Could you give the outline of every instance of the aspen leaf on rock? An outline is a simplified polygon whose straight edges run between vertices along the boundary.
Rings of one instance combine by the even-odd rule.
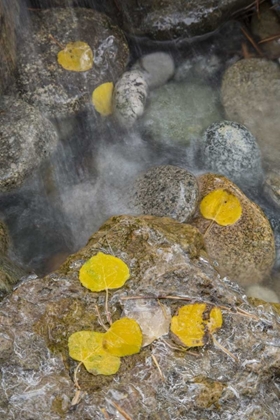
[[[65,48],[58,53],[57,58],[59,64],[65,69],[71,71],[79,72],[83,72],[91,69],[93,65],[93,53],[90,47],[87,43],[81,41],[72,42],[67,44]]]
[[[84,286],[92,291],[97,292],[102,291],[108,289],[114,289],[122,287],[128,279],[130,275],[129,269],[127,265],[120,259],[111,255],[109,255],[99,252],[87,261],[81,268],[79,274],[79,278],[81,282]]]
[[[101,114],[103,116],[107,116],[111,114],[112,114],[112,101],[113,87],[114,87],[112,82],[108,82],[98,86],[93,92],[92,95],[92,101],[95,108],[97,112]]]
[[[88,372],[94,374],[111,375],[116,373],[120,366],[120,358],[113,355],[105,351],[102,345],[104,333],[102,333],[91,331],[80,331],[74,333],[69,337],[68,341],[69,353],[70,357],[83,363]]]
[[[121,357],[131,355],[139,352],[141,348],[142,344],[142,333],[140,328],[138,324],[134,319],[128,318],[123,318],[116,321],[112,324],[110,328],[104,335],[103,342],[103,346],[106,351],[115,356]]]
[[[231,225],[238,221],[241,216],[242,212],[242,208],[239,199],[231,193],[225,190],[221,189],[216,189],[205,196],[202,200],[200,204],[200,212],[204,218],[213,220],[220,225],[225,226]]]
[[[208,340],[208,333],[213,334],[216,330],[222,326],[222,315],[219,308],[215,307],[209,312],[206,303],[196,303],[181,307],[178,312],[178,315],[172,317],[171,324],[171,331],[173,334],[175,339],[187,347],[196,347],[205,345]]]

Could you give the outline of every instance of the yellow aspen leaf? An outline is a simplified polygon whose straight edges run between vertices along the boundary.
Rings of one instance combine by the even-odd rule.
[[[128,318],[123,318],[116,321],[112,324],[110,328],[104,335],[103,342],[103,346],[106,351],[115,356],[121,357],[131,355],[139,352],[141,348],[142,344],[142,333],[140,328],[138,324],[134,319]]]
[[[242,207],[238,198],[229,192],[225,190],[221,189],[216,189],[205,196],[202,200],[200,204],[200,212],[204,218],[213,220],[220,225],[225,226],[231,225],[238,221],[241,216],[242,212]]]
[[[103,116],[107,116],[111,114],[112,114],[112,100],[113,90],[114,86],[112,82],[108,82],[98,86],[93,92],[92,95],[92,101],[95,108],[97,112],[101,114]]]
[[[69,353],[70,357],[83,363],[88,372],[94,374],[111,375],[116,373],[120,366],[120,358],[112,355],[105,350],[102,345],[104,336],[104,333],[102,333],[91,331],[80,331],[74,333],[69,337],[68,342]]]
[[[93,65],[93,53],[90,47],[87,43],[81,41],[72,42],[67,44],[65,48],[58,53],[57,58],[59,64],[65,69],[71,71],[79,72],[83,72],[91,69]]]
[[[180,308],[177,315],[172,317],[171,324],[171,331],[173,334],[175,339],[187,347],[196,347],[205,345],[208,340],[210,334],[214,333],[219,328],[222,326],[222,315],[219,308],[215,307],[209,312],[207,305],[204,303],[196,303],[194,304],[186,305]]]
[[[122,287],[127,280],[130,276],[129,268],[122,260],[114,256],[105,254],[101,252],[99,252],[87,261],[81,268],[79,274],[79,278],[81,282],[84,286],[92,291],[97,292],[102,291],[108,289],[114,289]]]

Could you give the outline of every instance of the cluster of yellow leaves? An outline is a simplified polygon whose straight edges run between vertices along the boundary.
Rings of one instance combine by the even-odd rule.
[[[110,328],[107,332],[103,333],[92,331],[82,331],[76,332],[69,337],[68,344],[70,357],[83,363],[88,372],[94,374],[111,375],[116,373],[120,367],[121,357],[134,354],[140,351],[142,343],[142,334],[139,326],[135,320],[127,318],[122,318],[112,324]]]
[[[81,72],[87,71],[91,69],[93,65],[93,53],[90,47],[87,43],[80,41],[72,42],[67,44],[65,48],[58,53],[57,58],[59,64],[65,69],[70,71]]]
[[[205,196],[202,200],[200,204],[200,212],[204,218],[213,220],[220,225],[225,226],[231,225],[238,221],[241,216],[242,212],[242,208],[239,199],[231,193],[225,190],[221,189],[216,189]]]
[[[173,334],[175,341],[178,341],[182,345],[189,347],[196,347],[205,345],[209,339],[209,335],[211,335],[221,327],[223,322],[221,310],[217,307],[213,307],[210,311],[205,303],[196,303],[181,307],[178,312],[178,316],[173,316],[171,322],[171,331]]]

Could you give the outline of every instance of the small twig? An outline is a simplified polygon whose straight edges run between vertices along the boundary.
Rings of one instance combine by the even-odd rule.
[[[49,39],[50,39],[56,44],[63,50],[64,48],[64,46],[59,42],[50,34],[48,35]]]
[[[165,381],[165,378],[160,367],[156,358],[153,354],[151,355],[154,362],[156,366],[163,381]]]
[[[230,357],[237,363],[239,362],[238,358],[234,355],[228,350],[224,347],[217,341],[213,335],[212,336],[212,337],[214,345],[221,349],[222,351]]]
[[[236,308],[236,311],[239,312],[239,316],[240,315],[251,318],[256,319],[254,320],[258,321],[260,320],[259,317],[255,316],[256,315],[251,314],[248,312],[240,308]],[[235,313],[233,312],[232,312],[233,314]]]
[[[280,33],[273,35],[263,39],[262,40],[257,43],[260,44],[261,44],[272,41],[276,39],[279,39],[280,37]]]
[[[81,401],[83,394],[83,393],[80,389],[76,389],[75,395],[74,396],[71,402],[71,406],[76,406]]]
[[[256,2],[256,10],[259,21],[260,19],[260,4],[259,0],[255,0]]]
[[[195,299],[193,298],[176,296],[172,296],[166,295],[168,296],[163,295],[155,296],[147,296],[143,295],[145,296],[130,296],[122,297],[119,299],[124,300],[128,300],[147,299],[169,299],[176,300],[191,301]]]
[[[112,325],[112,321],[111,314],[109,310],[108,304],[109,294],[108,288],[106,288],[106,292],[105,305],[105,311],[107,320],[110,326]]]
[[[113,405],[123,417],[127,420],[132,420],[132,419],[118,404],[113,401],[110,402],[113,404]]]
[[[107,332],[108,328],[107,327],[102,320],[101,315],[99,309],[97,305],[95,305],[95,309],[97,313],[99,323]]]
[[[106,420],[110,420],[110,417],[108,413],[105,408],[101,408],[103,409],[100,409],[101,413],[103,414],[106,419]]]
[[[82,362],[79,362],[79,363],[75,369],[74,372],[74,377],[73,375],[74,383],[75,387],[79,390],[81,390],[81,388],[78,382],[77,376],[78,372],[79,369],[82,364]]]
[[[253,55],[249,53],[248,47],[246,43],[244,41],[241,46],[242,50],[242,52],[244,59],[252,58],[253,56]]]
[[[245,29],[244,27],[241,27],[241,30],[245,36],[249,41],[261,57],[262,55],[263,57],[263,53],[260,49],[256,43],[253,39]]]

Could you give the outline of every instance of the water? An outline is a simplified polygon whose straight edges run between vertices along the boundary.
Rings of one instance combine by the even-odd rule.
[[[134,209],[127,203],[127,192],[134,180],[139,174],[156,165],[169,164],[177,165],[187,169],[196,174],[203,172],[203,168],[197,157],[197,153],[194,143],[187,148],[182,146],[152,142],[142,134],[138,125],[129,131],[120,129],[112,118],[102,119],[92,110],[71,120],[54,120],[59,137],[59,144],[57,150],[50,160],[19,189],[1,195],[0,211],[9,228],[13,245],[11,256],[21,263],[27,269],[42,275],[54,270],[67,256],[86,244],[88,239],[109,216],[116,214],[133,213]],[[222,27],[211,36],[200,37],[192,41],[180,40],[159,44],[129,38],[130,54],[129,67],[145,53],[161,50],[167,51],[173,56],[176,66],[189,57],[194,77],[206,83],[219,92],[222,75],[226,67],[242,57],[241,44],[246,40],[240,29],[238,22],[230,22]],[[252,190],[244,184],[243,188],[247,195],[260,205],[274,224],[275,232],[280,236],[278,209],[260,194],[260,190]],[[49,6],[51,2],[33,2],[26,3],[27,7]],[[99,5],[100,10],[100,2],[85,1],[85,6]],[[22,4],[22,13],[29,14]],[[75,1],[69,0],[68,5],[75,5]]]

